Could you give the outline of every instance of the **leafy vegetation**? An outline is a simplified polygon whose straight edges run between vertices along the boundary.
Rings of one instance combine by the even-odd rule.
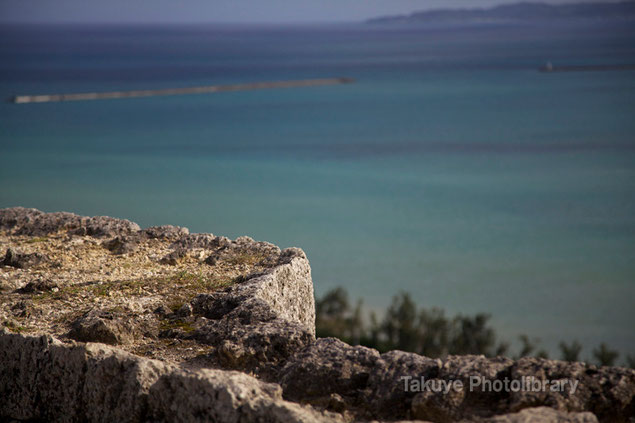
[[[564,342],[560,342],[559,346],[562,356],[562,360],[572,362],[580,360],[580,353],[582,350],[582,345],[578,341],[574,341],[568,345]]]
[[[489,324],[490,314],[480,313],[472,316],[466,315],[446,316],[444,310],[437,308],[421,308],[417,306],[410,295],[405,292],[395,296],[380,320],[374,312],[370,312],[365,320],[363,316],[364,312],[362,300],[358,300],[352,307],[347,292],[344,288],[338,287],[328,292],[321,298],[316,298],[316,329],[318,337],[335,337],[353,345],[361,345],[377,349],[381,352],[397,349],[435,358],[455,354],[482,354],[487,356],[510,355],[516,358],[531,356],[548,358],[547,351],[538,348],[539,339],[532,339],[526,335],[519,335],[520,349],[517,354],[509,354],[509,344],[499,341],[495,331]],[[614,365],[619,355],[617,351],[612,350],[604,343],[592,352],[595,363],[599,365]],[[561,342],[559,346],[562,360],[579,362],[582,345],[575,340],[569,344]],[[635,363],[635,358],[628,356],[625,363],[632,368]]]
[[[610,349],[604,342],[598,348],[593,350],[593,357],[595,358],[599,365],[606,366],[612,366],[615,362],[619,355],[619,353]]]

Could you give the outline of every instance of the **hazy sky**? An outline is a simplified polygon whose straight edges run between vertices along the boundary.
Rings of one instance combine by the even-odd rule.
[[[153,23],[162,22],[191,23],[210,22],[313,22],[359,20],[380,15],[405,13],[432,8],[477,7],[516,2],[516,0],[0,0],[0,22],[144,22]],[[567,3],[573,0],[542,0],[546,3]],[[595,0],[608,2],[611,0]]]

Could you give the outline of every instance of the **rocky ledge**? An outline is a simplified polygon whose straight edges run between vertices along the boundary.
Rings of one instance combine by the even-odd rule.
[[[453,356],[437,360],[399,351],[384,353],[329,338],[315,339],[313,288],[308,260],[300,248],[284,249],[243,236],[235,240],[209,234],[190,234],[186,228],[163,226],[143,229],[130,221],[105,217],[83,217],[68,213],[44,213],[34,209],[13,208],[0,211],[0,420],[93,421],[149,421],[290,422],[398,420],[418,419],[434,422],[472,421],[477,422],[559,422],[634,421],[635,370],[532,358],[514,361],[503,357]],[[509,389],[509,382],[524,383],[519,389]],[[543,389],[531,389],[540,383]]]

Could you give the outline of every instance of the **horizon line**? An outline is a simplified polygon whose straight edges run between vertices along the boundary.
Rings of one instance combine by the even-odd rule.
[[[377,19],[401,17],[408,17],[419,13],[457,11],[483,11],[492,10],[504,6],[528,4],[544,5],[554,7],[578,4],[612,4],[635,3],[635,0],[611,0],[607,1],[595,0],[573,0],[562,3],[553,3],[543,0],[519,0],[512,2],[504,2],[484,7],[469,7],[464,6],[454,7],[437,7],[418,9],[403,13],[385,14],[353,19],[317,20],[318,21],[304,19],[277,21],[257,21],[249,20],[227,21],[190,21],[120,21],[112,20],[106,21],[92,20],[48,21],[4,20],[0,19],[0,25],[117,25],[221,25],[259,25],[263,26],[286,25],[317,25],[340,24],[365,24]]]

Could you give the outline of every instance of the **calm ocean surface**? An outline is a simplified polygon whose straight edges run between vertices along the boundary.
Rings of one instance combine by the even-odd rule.
[[[509,341],[522,332],[542,339],[542,346],[556,354],[558,341],[581,340],[584,358],[602,341],[627,354],[635,349],[635,71],[540,74],[536,69],[550,60],[556,65],[635,64],[635,29],[621,23],[549,27],[434,29],[390,29],[365,26],[294,27],[0,27],[0,96],[191,86],[237,82],[347,76],[357,81],[344,86],[52,104],[0,104],[0,207],[21,205],[46,210],[130,218],[143,226],[178,223],[193,230],[236,237],[244,234],[281,245],[302,247],[310,258],[317,295],[341,284],[370,308],[384,308],[399,290],[409,291],[421,305],[444,307],[450,314],[489,312],[500,335]]]

